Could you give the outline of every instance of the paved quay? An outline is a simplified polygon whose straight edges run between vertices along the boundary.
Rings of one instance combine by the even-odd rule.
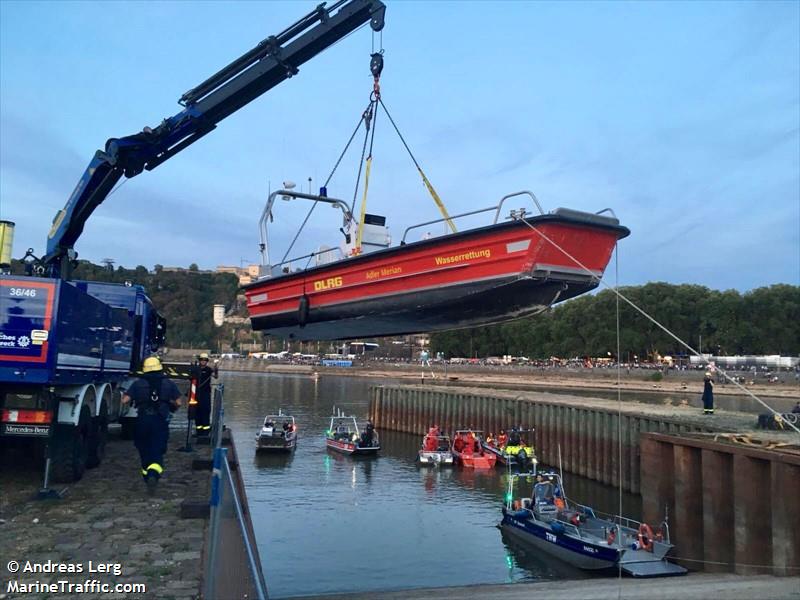
[[[202,557],[207,519],[181,519],[181,504],[185,499],[208,501],[210,474],[208,470],[192,470],[192,460],[211,456],[209,446],[202,447],[191,453],[177,452],[185,440],[179,431],[172,431],[166,462],[166,472],[154,497],[148,496],[140,476],[138,455],[131,441],[120,440],[118,428],[111,428],[105,459],[99,467],[87,471],[82,480],[74,484],[53,484],[58,489],[68,487],[67,494],[60,500],[37,501],[32,498],[41,484],[41,469],[37,469],[31,458],[17,451],[5,451],[0,461],[0,600],[15,598],[158,598],[162,600],[193,600],[199,597],[202,573]],[[141,583],[146,584],[146,592],[134,594],[62,593],[18,594],[7,589],[11,579],[20,583],[65,581],[82,584],[88,579],[110,584]],[[16,561],[23,567],[26,562],[43,564],[48,562],[82,566],[82,573],[8,573],[8,561]],[[95,569],[99,563],[119,563],[118,573],[89,573],[89,560]]]
[[[800,577],[782,578],[767,576],[747,576],[708,574],[691,574],[684,577],[655,579],[611,578],[595,578],[576,581],[550,581],[496,585],[480,585],[459,587],[439,588],[317,596],[297,597],[292,600],[309,600],[314,597],[329,600],[481,600],[500,597],[504,600],[529,600],[534,597],[549,600],[607,600],[613,598],[629,600],[690,600],[694,599],[713,600],[800,600]]]

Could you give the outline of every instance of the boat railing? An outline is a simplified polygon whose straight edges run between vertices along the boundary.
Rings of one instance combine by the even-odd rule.
[[[636,531],[638,530],[642,523],[636,520],[596,510],[592,508],[570,500],[569,502],[571,506],[579,508],[583,512],[593,517],[611,522],[628,529]]]
[[[538,200],[534,194],[530,191],[525,190],[505,195],[499,202],[496,208],[496,212],[495,217],[493,222],[496,224],[499,218],[504,202],[508,199],[519,196],[524,195],[529,196],[539,211],[541,215],[545,214]],[[525,211],[523,209],[523,216]]]
[[[448,221],[455,221],[461,218],[498,210],[496,205],[485,208],[450,216],[447,218],[441,218],[416,224],[408,227],[404,232],[400,245],[406,245],[406,238],[409,232],[420,228]]]
[[[307,270],[312,259],[325,254],[334,252],[339,254],[332,260],[340,260],[346,257],[340,247],[335,247],[317,251],[295,257],[290,258],[281,262],[269,265],[269,276],[275,276],[290,272],[290,265],[295,262],[307,259],[309,260],[300,271]],[[281,270],[285,265],[289,265],[286,270]]]
[[[329,197],[304,193],[292,190],[282,189],[269,194],[268,199],[259,221],[261,262],[263,268],[270,268],[269,248],[268,223],[272,216],[275,200],[279,197],[286,199],[303,199],[327,204],[341,211],[345,223],[354,219],[346,201]],[[291,251],[293,241],[280,264],[287,263],[286,256]],[[304,227],[305,221],[295,236],[295,241]],[[270,275],[271,273],[261,273],[261,276]]]
[[[406,239],[410,231],[435,224],[454,221],[465,217],[472,216],[488,212],[494,212],[495,216],[492,222],[495,225],[498,221],[505,201],[511,198],[523,195],[530,197],[540,214],[545,215],[544,211],[535,195],[530,191],[522,191],[505,195],[496,205],[429,221],[410,226],[405,231],[400,243],[402,245],[406,244]],[[510,213],[510,218],[516,218],[525,216],[528,212],[523,208],[518,211],[514,210]]]

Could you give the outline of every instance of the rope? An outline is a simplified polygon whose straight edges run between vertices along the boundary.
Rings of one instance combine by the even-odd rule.
[[[361,126],[364,121],[366,110],[361,116],[355,129],[346,144],[325,182],[323,187],[327,187],[344,157],[352,142]],[[285,263],[288,256],[317,205],[319,202],[315,200],[309,210],[283,257],[281,263]]]
[[[355,203],[359,186],[366,153],[367,143],[370,131],[370,124],[372,117],[373,107],[373,103],[371,100],[369,105],[362,115],[366,126],[365,138],[359,163],[359,168],[352,201],[350,209],[351,215],[355,209]]]
[[[762,565],[739,563],[733,563],[695,559],[691,559],[683,557],[676,557],[670,556],[671,559],[697,563],[716,565],[730,566],[739,567],[760,568],[772,570],[777,569],[800,570],[800,566],[770,565],[760,564]]]
[[[707,364],[710,364],[703,355],[664,326],[620,292],[607,284],[602,280],[598,280],[599,284],[613,291],[616,296],[624,301],[651,322]],[[573,262],[588,273],[594,275],[592,271],[558,244],[536,228],[524,217],[518,217],[524,223]],[[779,413],[730,376],[723,370],[718,368],[724,377],[747,395],[756,401],[776,416],[781,414]],[[794,425],[788,422],[786,423],[800,435],[800,429]]]
[[[391,116],[382,99],[379,96],[378,101],[383,108],[396,132],[408,153],[421,176],[425,185],[448,225],[453,233],[458,232],[444,204],[428,179],[422,170],[418,162],[414,156],[396,124]]]
[[[324,186],[325,188],[329,184],[346,153],[364,121],[365,116],[368,106],[360,117],[356,127],[353,132],[336,162],[332,170],[326,180]]]
[[[359,222],[357,230],[357,237],[354,252],[360,255],[362,243],[368,193],[369,180],[371,171],[371,167],[373,159],[373,151],[377,119],[378,114],[376,101],[370,141],[369,154],[366,162],[365,179],[365,185],[362,199]],[[376,94],[376,99],[380,98],[379,94]]]

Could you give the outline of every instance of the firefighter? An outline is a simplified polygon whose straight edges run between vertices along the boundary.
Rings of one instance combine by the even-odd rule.
[[[210,418],[211,408],[211,378],[218,378],[218,367],[216,361],[213,368],[208,366],[209,358],[208,353],[201,353],[198,358],[200,362],[192,368],[192,377],[196,382],[196,404],[194,417],[196,426],[196,435],[199,437],[209,436],[211,432]]]
[[[139,378],[122,394],[122,405],[132,402],[137,411],[137,417],[135,429],[135,445],[139,452],[141,463],[141,473],[149,493],[153,494],[164,469],[163,459],[168,435],[168,421],[170,416],[180,405],[180,393],[174,382],[164,376],[160,359],[154,356],[145,359],[142,370],[143,376]]]

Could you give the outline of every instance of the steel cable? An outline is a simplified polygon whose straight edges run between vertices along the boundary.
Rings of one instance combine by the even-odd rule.
[[[597,283],[613,291],[617,297],[623,300],[638,312],[687,349],[693,354],[701,359],[706,365],[710,362],[699,352],[638,306],[623,294],[600,279]],[[528,220],[523,217],[519,217],[519,219],[583,270],[594,276],[595,274],[577,259],[545,234],[532,225]],[[725,371],[717,367],[717,369],[723,376],[727,380],[747,395],[756,401],[768,410],[774,415],[781,415],[777,411],[763,401],[750,391],[728,375]],[[786,423],[799,434],[800,434],[800,429],[791,423]]]

